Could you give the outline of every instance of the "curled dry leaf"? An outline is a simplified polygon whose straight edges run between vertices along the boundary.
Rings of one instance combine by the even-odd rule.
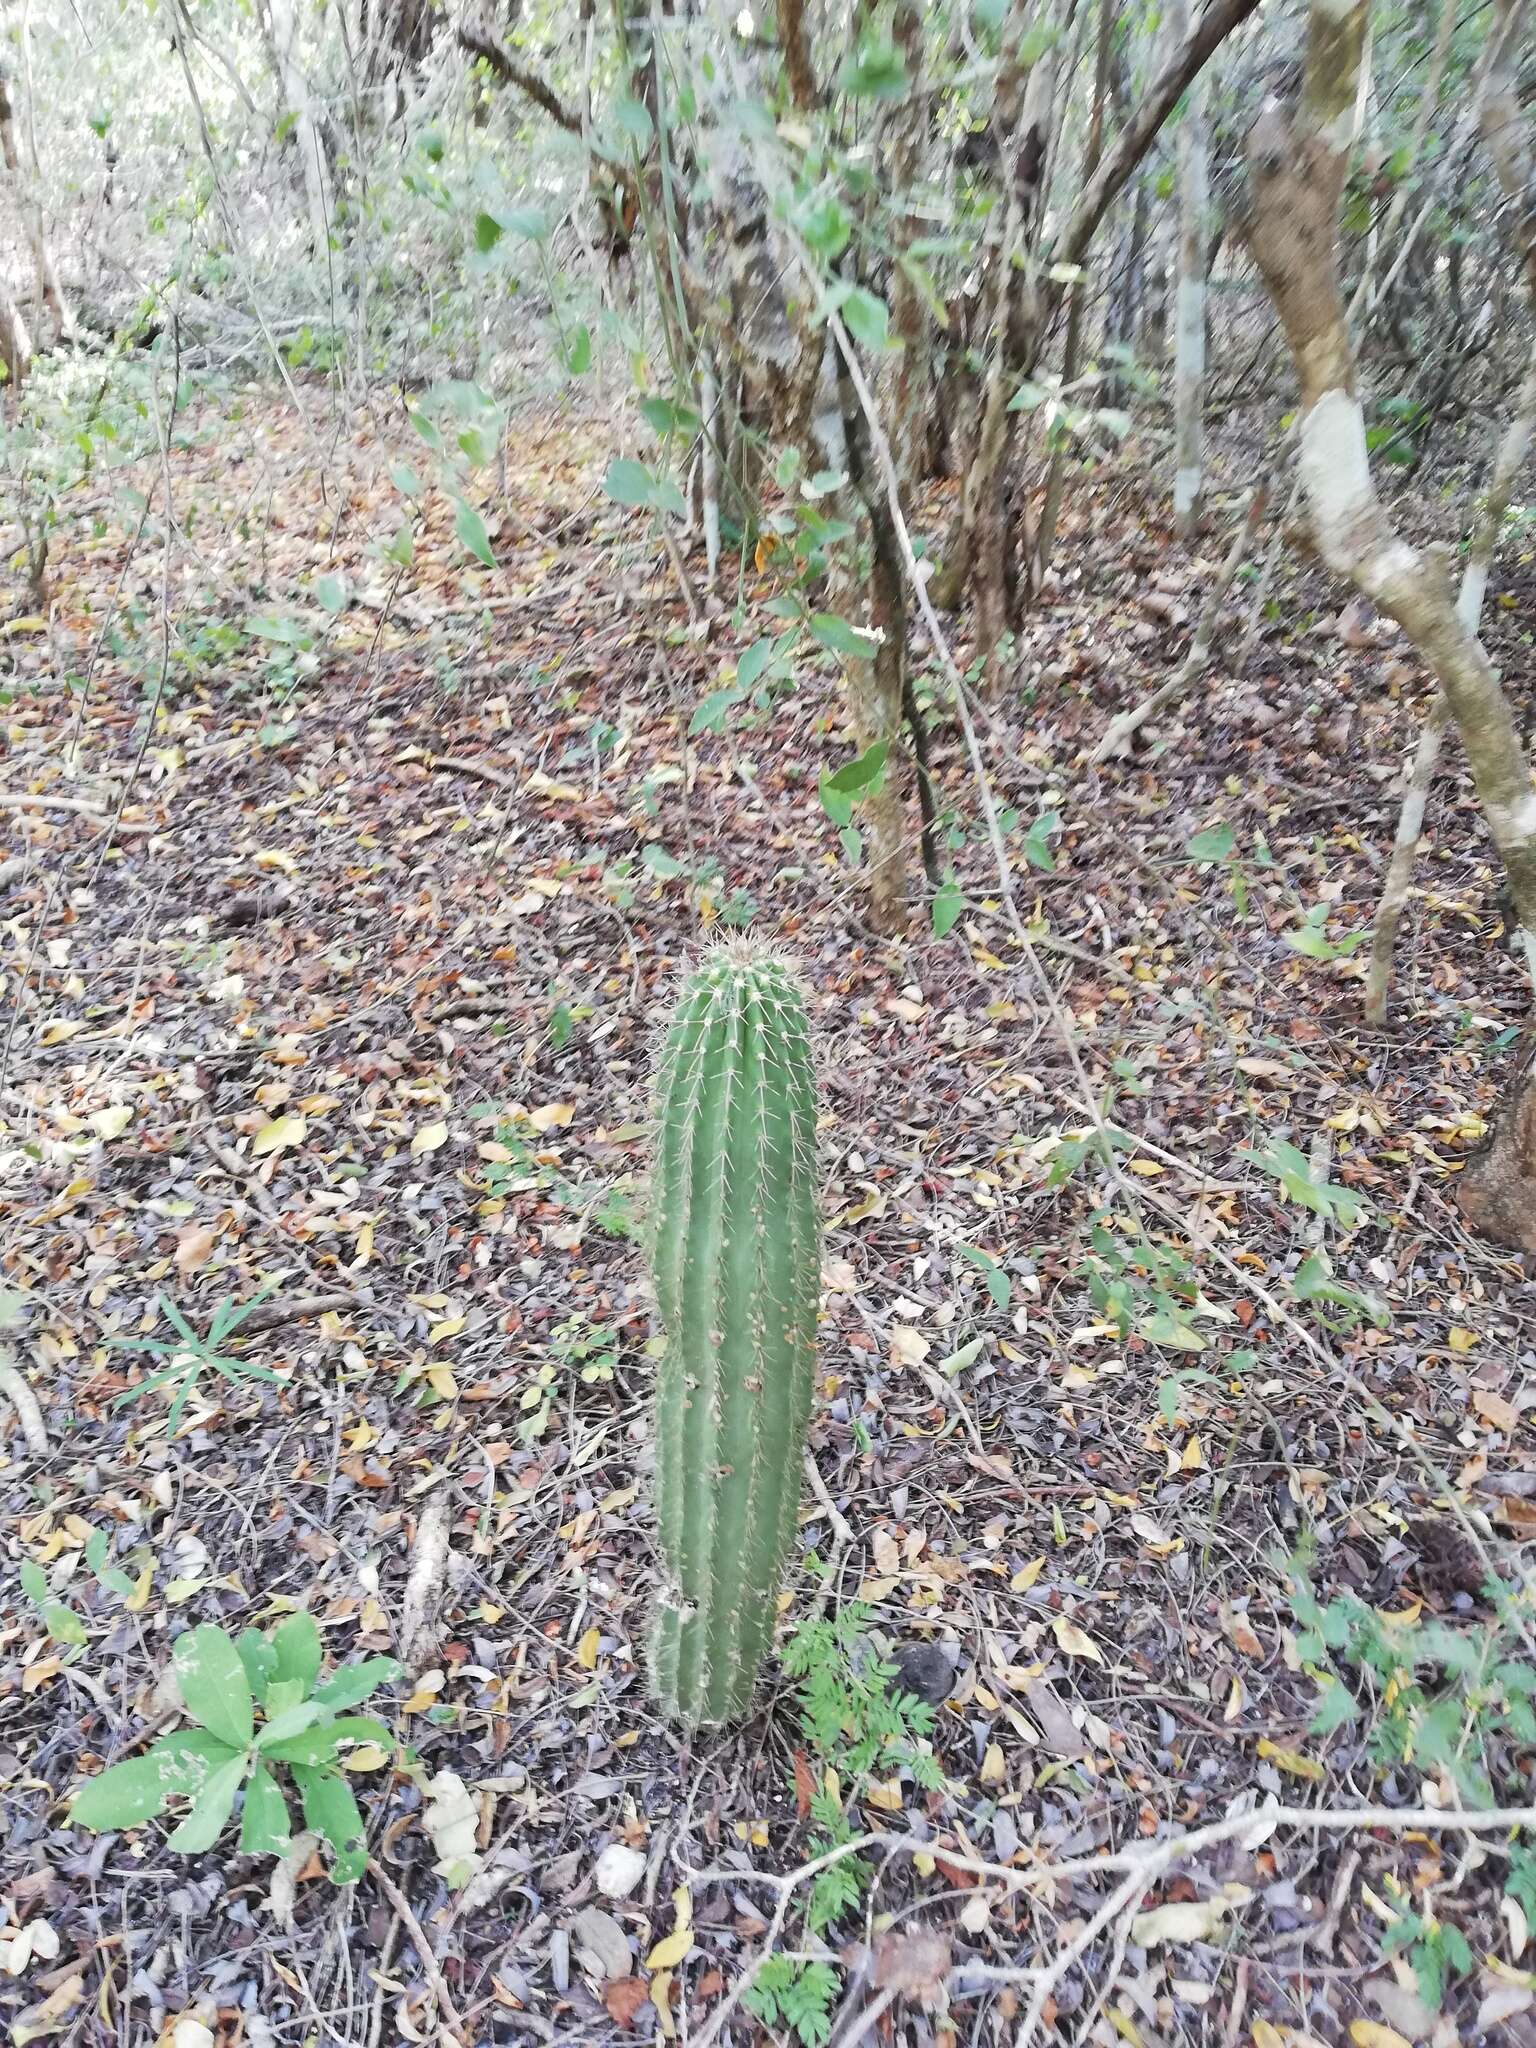
[[[480,1862],[477,1839],[480,1818],[478,1809],[462,1779],[453,1771],[441,1771],[428,1783],[422,1818],[437,1858],[436,1870],[451,1890],[461,1890],[477,1872]]]

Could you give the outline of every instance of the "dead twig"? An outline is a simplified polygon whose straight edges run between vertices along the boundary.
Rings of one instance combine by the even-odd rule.
[[[438,2006],[442,2022],[452,2038],[467,2047],[465,2024],[458,2012],[437,1957],[406,1896],[394,1879],[378,1861],[370,1859],[369,1871],[409,1933]]]

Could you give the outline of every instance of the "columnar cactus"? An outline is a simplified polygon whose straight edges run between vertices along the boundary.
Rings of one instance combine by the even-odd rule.
[[[793,973],[782,961],[738,941],[706,957],[681,992],[658,1061],[650,1241],[654,1285],[665,1344],[657,1386],[655,1502],[663,1575],[650,1645],[652,1684],[662,1707],[690,1726],[718,1725],[746,1711],[773,1630],[783,1566],[796,1526],[804,1441],[812,1398],[820,1269],[820,1239],[814,1161],[816,1089],[805,1001]]]

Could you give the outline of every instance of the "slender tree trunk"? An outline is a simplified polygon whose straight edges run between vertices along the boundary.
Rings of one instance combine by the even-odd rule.
[[[1460,618],[1446,571],[1435,553],[1416,549],[1394,531],[1375,492],[1340,284],[1336,218],[1352,141],[1367,14],[1366,0],[1311,0],[1306,63],[1300,99],[1288,106],[1270,97],[1250,130],[1247,150],[1250,192],[1242,229],[1280,315],[1301,387],[1300,467],[1317,545],[1325,561],[1398,621],[1439,682],[1457,722],[1494,839],[1506,867],[1528,959],[1536,974],[1536,797],[1507,699],[1479,641]]]
[[[1205,221],[1207,204],[1206,90],[1203,72],[1191,85],[1179,134],[1179,237],[1176,292],[1175,357],[1175,453],[1174,510],[1176,531],[1187,541],[1198,530],[1203,504],[1203,419],[1206,337]],[[1180,40],[1188,34],[1189,0],[1175,0],[1169,22]]]
[[[1100,0],[1092,100],[1083,158],[1083,179],[1092,179],[1101,158],[1104,123],[1116,13],[1114,0]],[[1037,590],[1052,556],[1065,476],[1067,449],[1064,439],[1053,448],[1035,540],[1034,584]],[[1069,389],[1079,374],[1086,316],[1087,288],[1083,281],[1072,286],[1062,364],[1063,389]]]
[[[0,71],[0,157],[13,194],[15,209],[31,249],[36,277],[39,314],[51,324],[50,346],[74,339],[75,323],[61,286],[46,239],[35,173],[30,178],[23,170],[17,145],[13,107],[8,79]],[[24,326],[19,333],[22,369],[16,373],[18,382],[31,351]],[[13,308],[10,325],[14,337],[19,316]],[[13,348],[6,349],[8,364]]]
[[[328,248],[334,204],[330,170],[320,126],[314,112],[306,76],[301,63],[297,22],[297,0],[268,0],[270,44],[284,106],[293,124],[293,140],[298,153],[305,192],[309,237],[313,250],[319,255]]]
[[[1536,307],[1536,235],[1522,237],[1519,224],[1533,172],[1520,125],[1513,75],[1526,0],[1499,0],[1477,87],[1477,118],[1512,220]],[[1408,897],[1428,800],[1451,714],[1444,695],[1437,694],[1419,737],[1399,817],[1392,854],[1375,918],[1366,993],[1366,1017],[1376,1027],[1384,1026],[1396,935]],[[1490,569],[1505,511],[1536,432],[1536,354],[1533,350],[1510,420],[1497,447],[1488,488],[1476,517],[1458,599],[1458,612],[1468,632],[1477,634]],[[1416,148],[1427,124],[1428,87],[1414,136]],[[1436,54],[1443,69],[1444,16]]]
[[[906,95],[894,108],[885,129],[891,189],[898,213],[891,235],[894,261],[890,293],[891,338],[899,344],[883,380],[892,449],[904,502],[909,504],[926,471],[929,390],[928,317],[918,285],[903,261],[917,235],[914,189],[920,172],[929,101],[921,90],[923,53],[922,15],[914,0],[899,0],[892,23],[895,43],[901,53],[908,81]]]

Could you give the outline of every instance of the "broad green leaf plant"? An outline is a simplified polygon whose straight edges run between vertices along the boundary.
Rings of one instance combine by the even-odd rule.
[[[392,1657],[374,1657],[340,1668],[321,1681],[322,1648],[316,1623],[307,1613],[294,1612],[265,1634],[246,1628],[236,1640],[211,1623],[188,1631],[175,1644],[174,1670],[184,1709],[195,1726],[163,1737],[141,1756],[113,1765],[84,1784],[73,1797],[69,1819],[95,1832],[137,1827],[181,1799],[191,1806],[169,1837],[167,1846],[190,1854],[210,1850],[223,1834],[243,1787],[239,1848],[246,1855],[285,1855],[291,1846],[289,1807],[278,1772],[286,1771],[298,1792],[305,1825],[330,1844],[332,1881],[340,1885],[358,1879],[368,1863],[363,1821],[341,1763],[342,1746],[363,1741],[389,1745],[394,1738],[381,1720],[347,1711],[399,1676],[400,1666]]]

